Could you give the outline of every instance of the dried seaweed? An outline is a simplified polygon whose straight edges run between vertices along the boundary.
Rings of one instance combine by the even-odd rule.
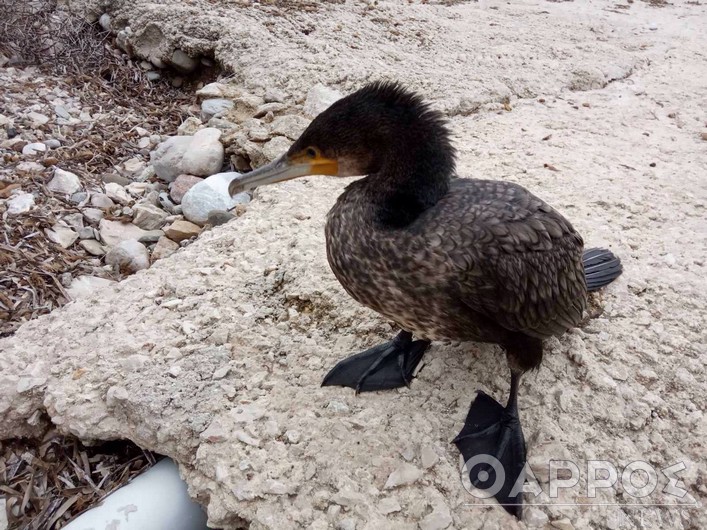
[[[111,492],[124,485],[156,463],[156,455],[140,448],[128,441],[116,441],[90,447],[84,446],[76,438],[60,435],[55,431],[51,431],[39,442],[17,440],[0,443],[0,496],[5,496],[9,530],[53,530],[61,528],[71,519],[98,503]]]
[[[74,277],[82,274],[107,276],[99,261],[76,245],[67,250],[46,239],[44,231],[57,221],[60,215],[79,211],[75,206],[47,192],[45,185],[51,177],[51,167],[57,167],[74,172],[80,177],[85,188],[101,188],[101,174],[116,171],[115,166],[136,155],[147,156],[148,152],[138,147],[136,128],[141,127],[155,134],[173,133],[191,105],[191,98],[166,82],[150,83],[141,67],[113,46],[112,37],[98,26],[61,9],[55,0],[0,0],[0,50],[21,66],[34,65],[38,73],[37,78],[9,78],[7,83],[3,82],[3,96],[0,100],[0,114],[12,115],[2,107],[6,101],[22,102],[24,106],[41,103],[36,96],[42,88],[59,89],[77,98],[87,119],[74,126],[51,121],[39,129],[43,137],[61,138],[63,145],[37,160],[48,169],[33,178],[18,175],[14,168],[24,159],[19,153],[9,150],[0,151],[5,166],[0,173],[0,196],[5,197],[15,187],[35,194],[37,206],[32,212],[16,217],[6,217],[0,233],[0,337],[12,334],[22,322],[50,311],[68,301],[64,286]],[[15,121],[16,133],[25,138],[36,137],[38,127]]]

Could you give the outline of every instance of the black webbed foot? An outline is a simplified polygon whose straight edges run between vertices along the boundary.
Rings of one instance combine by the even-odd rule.
[[[520,519],[522,515],[522,494],[521,487],[524,479],[519,479],[523,473],[526,460],[526,449],[517,409],[517,379],[515,375],[512,381],[511,396],[508,404],[505,408],[485,393],[479,392],[468,413],[464,427],[454,441],[466,464],[475,456],[480,463],[466,466],[471,484],[478,489],[492,492],[498,484],[501,488],[493,495],[506,511]],[[496,459],[503,471],[503,481],[496,484],[497,470],[488,461],[488,456]],[[513,491],[517,482],[519,486]]]
[[[337,363],[325,377],[321,386],[345,386],[356,389],[356,393],[370,391],[391,389],[409,385],[414,372],[430,342],[421,340],[412,341],[412,333],[402,331],[393,340],[349,357]]]

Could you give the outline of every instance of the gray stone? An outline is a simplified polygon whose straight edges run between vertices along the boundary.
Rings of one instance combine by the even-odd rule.
[[[191,57],[186,53],[182,50],[176,49],[172,54],[170,63],[177,69],[184,73],[188,73],[193,71],[198,65],[199,61]]]
[[[150,204],[156,206],[160,206],[159,197],[160,193],[156,190],[152,190],[147,193],[143,198],[138,201],[138,204]]]
[[[182,200],[183,215],[192,222],[201,225],[207,223],[209,213],[216,210],[227,211],[239,204],[249,203],[250,197],[247,193],[231,197],[228,192],[228,184],[240,174],[233,172],[226,172],[214,175],[195,185],[185,194]]]
[[[208,213],[207,223],[214,227],[222,225],[228,222],[236,216],[227,211],[219,210],[214,210]]]
[[[164,236],[164,230],[149,230],[142,236],[138,240],[139,242],[147,245],[148,244],[156,243],[160,238]]]
[[[168,182],[172,181],[180,174],[185,173],[181,168],[181,161],[188,147],[192,140],[193,136],[178,136],[171,137],[159,144],[155,150],[150,155],[151,162],[158,177]]]
[[[150,70],[145,74],[148,81],[153,82],[157,81],[157,80],[161,79],[161,75],[158,71],[152,70]]]
[[[143,244],[134,239],[129,239],[119,243],[108,251],[105,258],[105,263],[118,269],[121,273],[126,274],[133,273],[148,268],[150,263],[148,250]]]
[[[46,152],[49,149],[45,143],[38,142],[33,143],[26,144],[22,149],[22,155],[35,156],[40,155]]]
[[[133,208],[134,215],[133,222],[136,225],[145,230],[156,230],[162,227],[168,214],[167,212],[151,204],[136,204]]]
[[[169,195],[165,192],[160,192],[158,198],[159,206],[168,211],[172,214],[176,214],[176,205],[170,200]]]
[[[77,232],[67,226],[58,223],[53,225],[51,229],[45,229],[44,231],[48,239],[64,248],[69,248],[78,238]]]
[[[146,231],[135,225],[130,223],[122,223],[118,221],[113,221],[104,219],[100,221],[99,228],[102,241],[109,246],[115,246],[124,241],[131,240],[137,240],[144,235]]]
[[[94,228],[90,227],[83,227],[78,231],[79,239],[83,240],[90,239],[100,239],[100,233],[95,230]]]
[[[114,201],[105,194],[103,193],[97,192],[91,194],[90,203],[93,207],[105,209],[108,208],[113,208],[115,205]]]
[[[78,212],[74,213],[65,215],[62,219],[66,225],[72,228],[78,232],[80,230],[84,227],[83,220],[83,215]]]
[[[69,112],[64,105],[55,105],[54,108],[55,115],[59,118],[66,120],[70,120],[71,116]]]
[[[60,147],[61,146],[61,142],[59,140],[55,139],[49,139],[43,142],[48,148],[52,149],[56,149]]]
[[[259,106],[254,114],[254,118],[260,118],[264,116],[269,112],[276,113],[281,111],[287,108],[286,104],[275,102],[270,102]]]
[[[317,84],[310,89],[307,95],[303,109],[304,113],[313,118],[325,110],[335,102],[343,97],[341,93],[335,90],[329,88],[321,84]]]
[[[106,195],[112,200],[124,206],[129,204],[133,202],[133,200],[128,193],[124,187],[117,183],[113,182],[110,182],[105,184]]]
[[[72,204],[81,205],[85,204],[88,200],[89,197],[87,192],[80,191],[82,192],[73,193],[69,198],[69,200]]]
[[[205,99],[201,104],[201,117],[204,122],[209,120],[211,118],[227,111],[234,107],[234,103],[232,100],[221,98],[216,98],[212,99]]]
[[[74,279],[67,290],[67,292],[74,300],[87,297],[93,294],[97,291],[107,286],[117,283],[115,281],[94,276],[80,276]]]
[[[105,249],[97,240],[93,239],[84,239],[79,242],[79,244],[85,251],[94,256],[103,256],[105,253]]]
[[[178,243],[175,242],[163,235],[157,242],[152,252],[152,256],[151,257],[153,262],[158,259],[166,258],[175,252],[180,248]]]
[[[85,208],[81,211],[85,219],[91,223],[99,223],[103,219],[104,215],[103,211],[97,208]]]
[[[105,184],[113,182],[118,184],[122,186],[128,186],[132,181],[126,177],[117,174],[111,173],[103,174],[101,178],[104,183]]]
[[[35,206],[35,199],[33,194],[24,192],[20,192],[15,195],[5,203],[8,215],[20,215],[28,212]]]
[[[56,167],[52,180],[47,185],[47,189],[52,192],[68,195],[81,191],[81,183],[79,177],[73,173],[57,168]]]

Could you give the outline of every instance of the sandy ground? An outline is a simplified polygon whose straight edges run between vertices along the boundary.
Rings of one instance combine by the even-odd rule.
[[[244,216],[201,237],[196,243],[119,284],[23,326],[14,337],[0,341],[0,433],[37,434],[46,418],[85,439],[130,438],[140,445],[175,458],[215,527],[234,528],[556,528],[706,528],[705,364],[707,143],[700,137],[707,129],[707,7],[683,1],[658,8],[642,1],[620,6],[612,2],[483,2],[452,5],[324,4],[307,13],[280,2],[247,10],[234,3],[201,1],[189,3],[114,2],[112,16],[140,29],[151,15],[171,42],[192,52],[213,53],[252,91],[274,85],[300,99],[317,80],[346,92],[373,77],[397,78],[428,95],[451,116],[462,176],[518,181],[564,213],[591,245],[607,245],[624,260],[625,274],[598,299],[604,313],[581,329],[549,342],[544,365],[524,380],[520,403],[530,462],[544,493],[529,500],[524,522],[517,523],[495,506],[483,506],[461,486],[457,452],[451,443],[478,388],[502,399],[507,391],[507,374],[501,351],[488,345],[435,344],[411,389],[355,397],[351,391],[319,387],[319,381],[336,359],[391,337],[390,325],[348,299],[325,263],[323,217],[346,182],[316,177],[265,190]],[[634,460],[646,461],[658,471],[658,488],[646,498],[635,500],[619,484],[591,497],[586,489],[587,460],[608,460],[620,470]],[[580,484],[549,500],[548,465],[552,459],[571,459],[583,471]],[[660,470],[681,462],[682,498],[664,491],[669,479]],[[410,483],[391,487],[400,474]]]

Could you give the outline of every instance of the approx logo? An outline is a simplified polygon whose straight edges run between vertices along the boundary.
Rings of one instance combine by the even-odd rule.
[[[687,492],[678,474],[686,469],[685,463],[679,462],[658,470],[647,462],[638,460],[631,462],[620,471],[613,463],[605,460],[588,460],[581,472],[578,464],[569,460],[549,460],[548,465],[549,482],[547,491],[543,491],[530,466],[526,463],[523,473],[519,476],[510,493],[511,498],[521,492],[531,496],[526,505],[559,505],[551,499],[557,499],[561,491],[573,489],[580,492],[583,497],[590,499],[596,498],[600,490],[620,487],[625,494],[636,499],[635,506],[685,506],[696,507],[696,502],[682,502]],[[492,455],[481,454],[470,458],[461,468],[462,484],[471,495],[479,499],[489,499],[499,492],[505,481],[505,474],[502,464]],[[662,482],[661,492],[677,498],[676,502],[658,504],[645,501],[656,490]],[[480,487],[471,486],[468,473],[478,466],[483,466],[478,475]],[[536,498],[543,492],[552,500],[548,502],[534,502],[532,498]],[[586,479],[580,486],[582,471],[586,471],[585,475]],[[630,503],[611,503],[617,506],[630,506]],[[594,506],[607,503],[587,503]]]

